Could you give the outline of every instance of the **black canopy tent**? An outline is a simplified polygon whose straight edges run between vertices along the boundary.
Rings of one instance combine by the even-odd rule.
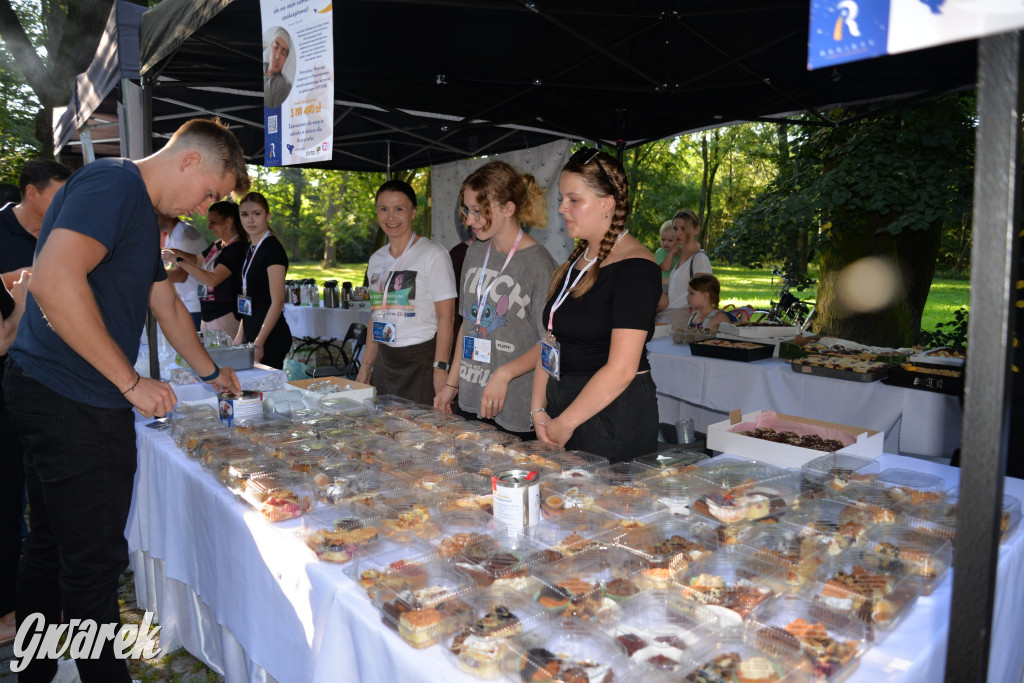
[[[805,69],[809,10],[806,0],[767,2],[747,0],[562,0],[543,3],[532,0],[348,0],[334,6],[335,98],[334,159],[319,167],[358,170],[406,169],[531,146],[559,138],[585,139],[625,148],[677,134],[739,122],[773,120],[805,113],[812,124],[835,125],[824,112],[834,105],[884,99],[902,99],[975,86],[976,44],[969,42],[810,72]],[[154,140],[168,136],[184,119],[202,113],[217,113],[232,124],[251,162],[263,159],[260,3],[256,0],[165,0],[142,16],[140,72],[152,89]]]

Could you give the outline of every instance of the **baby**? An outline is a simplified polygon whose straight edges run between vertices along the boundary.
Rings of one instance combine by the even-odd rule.
[[[667,257],[669,252],[675,245],[676,239],[673,219],[662,224],[660,231],[660,242],[661,246],[656,250],[655,255],[656,262],[660,265]],[[663,292],[667,293],[671,269],[662,272],[662,288]],[[678,261],[678,254],[673,261]],[[673,269],[675,266],[675,262],[673,262]]]

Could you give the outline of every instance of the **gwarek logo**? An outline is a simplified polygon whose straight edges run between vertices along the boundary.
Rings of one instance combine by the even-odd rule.
[[[140,625],[97,624],[94,620],[71,619],[67,624],[46,624],[42,614],[34,613],[24,620],[18,630],[13,647],[15,659],[10,666],[12,672],[18,673],[24,670],[32,659],[61,659],[66,652],[74,659],[99,659],[101,649],[108,641],[112,642],[115,656],[119,659],[151,659],[161,655],[155,639],[162,626],[152,627],[153,613],[147,611]]]

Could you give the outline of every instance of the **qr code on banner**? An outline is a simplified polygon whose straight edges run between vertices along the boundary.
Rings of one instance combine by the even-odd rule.
[[[276,134],[278,131],[278,115],[270,115],[267,120],[267,134]]]

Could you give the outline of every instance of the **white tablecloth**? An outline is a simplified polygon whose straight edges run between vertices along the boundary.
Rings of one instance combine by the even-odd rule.
[[[739,409],[744,413],[763,409],[886,432],[885,448],[888,452],[943,457],[948,458],[959,445],[962,414],[957,397],[925,391],[891,386],[878,381],[865,383],[812,376],[793,372],[789,363],[777,358],[747,363],[692,356],[688,346],[676,344],[668,338],[650,341],[648,354],[659,397],[659,418],[661,422],[674,423],[682,417],[693,417],[698,431],[706,431],[707,425],[726,419],[730,410]]]
[[[300,524],[297,520],[274,526],[237,499],[174,446],[168,434],[138,427],[139,465],[127,530],[139,604],[158,613],[163,647],[185,646],[230,681],[263,682],[270,676],[282,683],[311,683],[323,681],[402,681],[475,680],[458,671],[438,646],[415,651],[380,623],[380,617],[361,589],[336,566],[318,562],[294,533]],[[943,676],[952,582],[949,574],[930,596],[920,598],[903,623],[883,643],[868,652],[851,681],[937,681]],[[989,681],[1018,681],[1024,657],[1024,532],[1018,530],[1000,549]],[[942,476],[950,487],[959,484],[958,469],[896,455],[882,455],[881,466],[907,467]],[[1024,480],[1007,479],[1006,493],[1024,498]],[[970,552],[970,541],[961,541],[960,550]]]
[[[302,306],[295,306],[291,304],[285,304],[284,313],[293,337],[319,337],[325,339],[340,339],[344,338],[351,324],[356,322],[369,325],[370,317],[370,308],[352,308],[348,309]]]

